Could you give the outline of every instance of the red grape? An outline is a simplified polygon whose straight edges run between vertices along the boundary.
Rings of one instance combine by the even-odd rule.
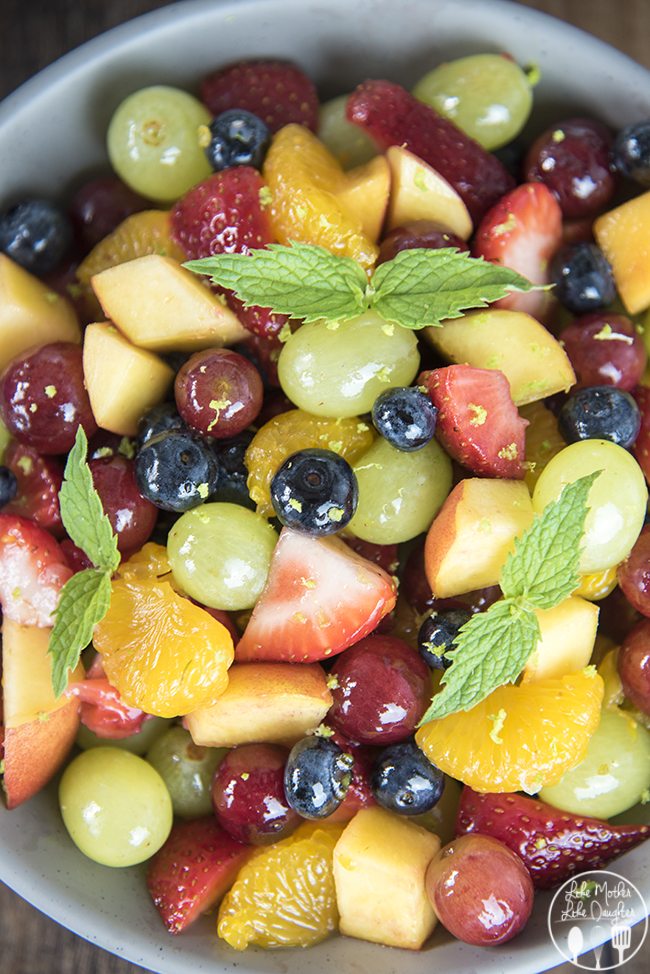
[[[418,542],[409,555],[404,570],[400,587],[400,593],[413,608],[421,615],[434,611],[438,612],[455,609],[468,609],[474,613],[485,610],[502,596],[498,585],[476,590],[453,598],[436,599],[427,580],[424,565],[424,540]]]
[[[210,349],[194,354],[179,370],[175,383],[175,392],[177,407],[182,418],[189,426],[203,434],[218,439],[236,436],[245,429],[255,420],[261,409],[263,397],[263,385],[259,372],[249,360],[229,349]]]
[[[462,252],[470,250],[466,242],[454,234],[441,230],[440,225],[429,221],[416,221],[391,230],[381,242],[377,265],[392,260],[400,251],[419,248],[427,249],[456,248]]]
[[[599,312],[577,317],[561,334],[561,338],[578,380],[574,389],[600,385],[611,385],[626,391],[634,390],[646,369],[647,355],[644,343],[631,321],[624,315]]]
[[[89,464],[94,484],[113,529],[117,535],[119,552],[131,552],[142,547],[153,532],[158,514],[157,508],[139,493],[136,482],[133,462],[120,455],[116,455],[103,459],[91,460]]]
[[[84,251],[88,251],[112,231],[125,219],[132,214],[147,208],[150,204],[114,176],[108,175],[95,178],[85,183],[74,193],[69,208],[69,215],[75,229],[78,241]]]
[[[634,627],[624,640],[618,653],[617,665],[618,671],[626,698],[639,710],[646,715],[650,715],[650,620],[644,619]]]
[[[628,557],[618,568],[618,583],[628,601],[637,611],[646,616],[650,617],[650,526],[645,526],[634,545]]]
[[[647,482],[650,483],[650,388],[640,386],[634,392],[634,397],[639,408],[641,419],[641,427],[633,448],[633,452],[636,459],[644,473]]]

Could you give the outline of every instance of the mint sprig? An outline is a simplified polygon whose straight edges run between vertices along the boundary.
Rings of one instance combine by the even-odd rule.
[[[47,651],[52,655],[52,687],[57,698],[66,690],[69,672],[75,668],[82,652],[91,641],[95,625],[105,616],[110,604],[110,579],[120,562],[117,541],[93,483],[91,472],[87,463],[87,439],[83,428],[79,425],[73,447],[68,457],[59,498],[63,524],[72,541],[84,552],[95,567],[77,573],[70,578],[62,588]]]
[[[362,268],[350,258],[337,256],[322,247],[293,242],[290,246],[274,244],[247,254],[220,254],[183,264],[187,269],[210,277],[213,283],[231,289],[246,306],[257,305],[310,322],[318,320],[344,321],[357,316],[366,310],[374,309],[387,321],[409,329],[437,326],[445,319],[454,318],[471,309],[482,308],[516,290],[524,292],[544,288],[532,284],[513,270],[472,257],[453,248],[406,250],[379,266],[368,280]]]
[[[579,583],[580,544],[588,511],[588,495],[599,471],[581,478],[565,487],[557,500],[548,505],[516,543],[502,570],[500,584],[504,597],[485,612],[474,615],[460,630],[452,651],[444,654],[453,662],[441,677],[442,691],[435,695],[419,725],[474,707],[501,685],[514,682],[536,648],[541,635],[535,609],[551,609],[570,595]]]

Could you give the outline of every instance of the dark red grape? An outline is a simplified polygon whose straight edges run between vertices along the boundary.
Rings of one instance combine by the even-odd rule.
[[[618,653],[617,665],[618,671],[626,698],[639,710],[646,715],[650,715],[650,620],[645,619],[636,625],[624,640]]]
[[[650,388],[639,386],[634,392],[634,397],[639,408],[641,419],[641,427],[633,448],[633,453],[645,475],[646,480],[650,485]]]
[[[58,458],[42,456],[31,448],[16,441],[12,441],[5,450],[4,463],[13,473],[16,478],[18,490],[14,499],[4,506],[3,513],[20,515],[29,518],[58,537],[63,533],[58,494],[61,487],[63,476],[63,466]]]
[[[429,221],[416,221],[391,230],[381,242],[377,265],[392,260],[400,251],[419,248],[426,249],[456,248],[463,253],[470,250],[466,242],[454,234],[441,230],[440,225]]]
[[[89,464],[94,484],[113,529],[117,535],[118,547],[121,552],[131,552],[140,548],[148,540],[154,529],[158,513],[157,508],[140,494],[136,482],[133,462],[120,455],[116,455],[103,459],[91,460]]]
[[[85,553],[68,538],[65,538],[60,544],[66,558],[67,563],[74,573],[80,572],[93,567],[92,563]]]
[[[179,370],[175,382],[175,393],[177,408],[185,423],[202,434],[218,439],[236,436],[250,425],[256,418],[261,409],[263,397],[263,384],[258,371],[253,364],[241,355],[229,349],[210,349],[194,354]]]
[[[619,645],[635,625],[643,618],[630,603],[624,594],[621,588],[617,586],[610,595],[598,602],[600,610],[598,626],[599,632],[608,637],[615,643]]]
[[[404,570],[400,587],[400,593],[419,615],[423,615],[434,611],[438,612],[459,609],[468,609],[473,613],[485,610],[502,596],[498,586],[493,586],[463,594],[454,598],[438,599],[434,597],[426,577],[424,562],[424,540],[418,542],[409,555]]]
[[[626,391],[634,390],[646,369],[647,353],[641,336],[637,332],[633,323],[625,315],[597,312],[576,318],[560,335],[566,352],[576,373],[577,384],[573,389],[602,385],[611,385]]]
[[[124,219],[136,212],[146,209],[150,204],[114,176],[108,175],[95,178],[83,184],[73,195],[69,208],[69,215],[76,233],[77,239],[82,249],[86,252],[115,229]]]
[[[650,617],[650,525],[644,527],[627,559],[618,566],[618,583],[630,604],[643,615]]]

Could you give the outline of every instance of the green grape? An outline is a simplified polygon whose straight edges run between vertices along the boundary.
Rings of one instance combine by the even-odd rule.
[[[2,462],[6,450],[11,440],[11,436],[4,422],[0,418],[0,462]]]
[[[207,503],[183,514],[173,526],[168,537],[168,556],[174,578],[183,591],[192,598],[209,607],[230,611],[239,611],[253,607],[260,595],[267,579],[271,558],[278,536],[265,518],[239,505],[228,503]]]
[[[195,745],[189,732],[179,726],[171,728],[156,740],[146,756],[147,761],[155,768],[164,780],[171,797],[174,814],[183,818],[190,819],[210,814],[212,810],[211,787],[215,770],[227,752],[227,749],[205,747]]]
[[[211,175],[212,170],[199,143],[199,129],[211,121],[211,114],[197,99],[182,90],[166,86],[153,86],[136,91],[122,102],[113,115],[108,130],[107,143],[110,160],[117,175],[134,190],[146,197],[161,203],[173,202],[188,191],[192,186]]]
[[[452,462],[434,439],[421,449],[411,453],[398,450],[380,437],[353,467],[359,486],[359,500],[357,510],[349,525],[350,532],[363,540],[378,544],[393,544],[407,541],[426,531],[452,488]]]
[[[634,457],[621,447],[606,440],[588,439],[571,444],[554,456],[540,475],[533,494],[533,507],[538,514],[551,502],[556,500],[565,486],[592,472],[601,471],[590,491],[588,501],[590,509],[586,519],[579,569],[583,575],[612,568],[625,559],[630,552],[643,526],[648,496],[644,476]]]
[[[370,411],[377,396],[388,388],[409,385],[417,373],[420,360],[416,338],[413,331],[386,323],[375,311],[370,311],[343,323],[326,323],[321,321],[304,325],[291,336],[283,347],[278,363],[278,375],[284,392],[297,407],[315,415],[339,418],[356,416]]]
[[[167,839],[172,825],[172,803],[164,782],[156,770],[142,758],[116,747],[99,747],[83,752],[72,761],[63,774],[59,788],[59,802],[64,823],[73,841],[86,856],[103,865],[115,867],[131,866],[146,860],[155,854]]]
[[[321,105],[319,118],[318,137],[338,160],[345,169],[364,164],[377,155],[377,148],[372,140],[363,129],[347,120],[346,115],[346,106],[349,95],[343,95]]]
[[[137,755],[144,755],[149,749],[157,738],[163,733],[170,723],[168,719],[157,717],[151,717],[144,721],[140,731],[127,737],[119,739],[112,739],[102,738],[81,724],[77,734],[76,743],[81,749],[86,750],[97,747],[104,747],[108,746],[123,749]]]
[[[558,784],[542,788],[540,798],[552,805],[570,813],[607,819],[621,813],[636,803],[650,786],[650,733],[627,714],[616,708],[604,708],[599,725],[590,741],[585,758],[575,767],[567,772]]]
[[[455,837],[456,816],[461,794],[461,786],[453,779],[445,776],[445,785],[441,798],[432,809],[409,819],[437,835],[440,839],[441,845],[445,845]]]
[[[511,141],[524,127],[532,109],[532,93],[529,78],[515,62],[501,55],[483,54],[465,57],[440,65],[422,78],[413,89],[414,96],[449,119],[468,135],[490,151]]]

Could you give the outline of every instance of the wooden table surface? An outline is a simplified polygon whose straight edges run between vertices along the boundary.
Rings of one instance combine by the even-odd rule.
[[[142,13],[167,5],[159,0],[0,0],[0,99],[54,59],[104,30]],[[4,974],[142,974],[143,969],[123,961],[78,938],[46,918],[0,884],[0,971]],[[523,0],[525,5],[542,10],[576,25],[602,38],[650,68],[650,1],[640,0]]]

